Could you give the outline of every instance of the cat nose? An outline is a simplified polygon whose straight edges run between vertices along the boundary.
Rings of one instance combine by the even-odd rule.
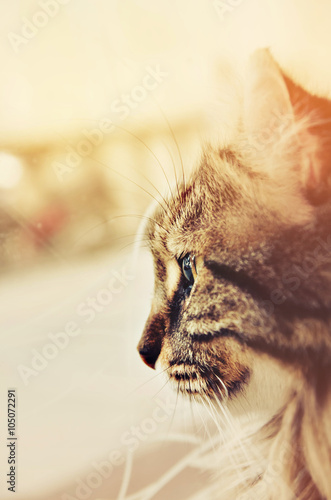
[[[153,369],[155,369],[155,366],[159,353],[156,353],[155,350],[149,348],[145,346],[141,347],[141,349],[138,345],[138,351],[144,363],[148,366]]]
[[[158,358],[160,354],[162,346],[162,341],[163,333],[165,329],[164,322],[164,318],[162,314],[158,314],[150,313],[140,340],[138,344],[137,349],[144,363],[151,368],[155,370],[155,365]]]

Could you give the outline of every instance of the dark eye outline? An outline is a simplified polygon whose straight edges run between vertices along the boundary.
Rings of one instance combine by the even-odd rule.
[[[186,288],[190,288],[191,289],[194,283],[197,276],[197,274],[195,262],[195,257],[192,253],[187,253],[185,256],[179,259],[178,260],[179,267],[181,268],[182,274],[185,277],[186,281]]]

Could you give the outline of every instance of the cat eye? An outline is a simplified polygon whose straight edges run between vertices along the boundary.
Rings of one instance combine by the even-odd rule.
[[[197,274],[195,262],[195,256],[189,253],[179,260],[179,264],[182,270],[182,272],[184,276],[188,282],[187,286],[188,286],[192,287],[196,278]]]

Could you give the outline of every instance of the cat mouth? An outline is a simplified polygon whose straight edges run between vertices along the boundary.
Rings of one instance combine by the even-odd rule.
[[[221,378],[216,372],[216,370],[206,369],[192,365],[188,365],[181,363],[172,366],[170,371],[167,373],[175,389],[185,395],[196,397],[212,399],[223,399],[228,397],[228,390]]]

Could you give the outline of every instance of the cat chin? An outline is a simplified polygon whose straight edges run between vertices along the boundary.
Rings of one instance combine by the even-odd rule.
[[[233,394],[228,397],[223,387],[219,387],[218,400],[225,404],[233,417],[247,420],[254,419],[261,419],[266,422],[279,412],[286,404],[289,399],[293,386],[292,381],[294,381],[291,374],[288,369],[276,360],[266,355],[255,355],[252,359],[252,363],[250,367],[250,376],[248,382],[244,384]],[[170,379],[172,389],[187,398],[193,398],[198,402],[207,397],[208,393],[208,385],[205,381],[194,378],[186,379],[184,371],[181,365],[177,366],[169,377],[169,366],[165,366],[164,360],[158,360],[156,364],[156,370],[159,372],[165,371],[166,377]],[[209,393],[209,397],[216,396]]]
[[[227,405],[229,410],[234,417],[246,417],[250,415],[268,420],[278,413],[286,404],[293,389],[294,378],[288,368],[276,360],[266,355],[259,355],[255,354],[252,358],[251,373],[249,380],[233,398],[230,398]]]

